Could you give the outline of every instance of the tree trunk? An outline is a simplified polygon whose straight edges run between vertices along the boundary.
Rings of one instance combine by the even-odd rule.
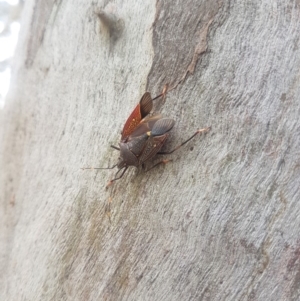
[[[300,300],[300,120],[300,79],[299,1],[220,1],[120,1],[95,3],[91,1],[33,1],[26,1],[10,93],[1,115],[0,178],[1,300],[256,300]],[[164,157],[174,161],[146,172],[132,168],[119,180],[106,189],[107,182],[114,177],[116,170],[80,170],[86,166],[107,167],[118,161],[118,151],[109,147],[118,144],[123,125],[145,91],[158,95],[166,83],[175,88],[168,93],[165,102],[157,100],[154,107],[163,115],[177,121],[163,149],[167,150],[179,144],[200,128],[213,126],[207,135],[198,136],[176,152]],[[160,160],[156,157],[150,165]]]

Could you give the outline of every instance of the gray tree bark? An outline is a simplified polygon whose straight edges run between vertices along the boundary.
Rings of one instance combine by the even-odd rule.
[[[32,1],[25,2],[20,39],[15,59],[13,80],[5,108],[1,112],[0,180],[1,300],[300,300],[300,121],[300,40],[300,4],[298,0],[224,1],[120,1]],[[112,165],[118,160],[118,152],[110,148],[110,144],[117,144],[125,121],[146,90],[157,96],[167,82],[172,86],[179,83],[178,87],[168,93],[165,103],[158,101],[155,108],[165,116],[176,119],[176,124],[164,149],[171,149],[200,128],[212,125],[212,130],[205,136],[199,136],[169,157],[173,162],[145,173],[131,168],[122,179],[105,189],[107,182],[114,177],[114,170],[84,171],[80,167]]]

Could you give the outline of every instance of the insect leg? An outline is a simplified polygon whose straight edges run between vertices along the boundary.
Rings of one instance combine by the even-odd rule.
[[[208,128],[201,129],[199,130],[195,133],[189,138],[185,141],[173,149],[174,150],[168,151],[159,152],[156,154],[161,155],[170,154],[174,152],[184,145],[192,139],[197,135],[201,133],[205,133],[209,131],[212,128],[210,127],[206,127]]]
[[[161,164],[167,164],[169,162],[174,161],[171,159],[164,159],[166,160],[159,161],[159,162],[155,164],[147,170],[144,172],[147,172],[154,168],[155,167]]]
[[[167,92],[171,91],[169,89],[168,91],[169,85],[170,84],[166,84],[163,89],[162,93],[152,99],[153,100],[155,100],[161,97],[163,97],[163,100],[165,100]]]
[[[124,170],[119,177],[113,179],[109,181],[107,185],[105,186],[108,187],[111,185],[112,185],[112,183],[121,178],[122,178],[122,177],[128,168],[129,167],[125,167]],[[121,169],[119,170],[118,171],[115,176],[118,174]]]

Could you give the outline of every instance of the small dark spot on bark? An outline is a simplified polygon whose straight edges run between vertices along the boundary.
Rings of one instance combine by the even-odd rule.
[[[137,282],[138,282],[143,278],[143,274],[142,274],[137,277],[136,278]]]
[[[194,146],[190,147],[190,151],[193,151],[194,147],[192,147]]]
[[[118,40],[122,34],[122,33],[124,29],[124,21],[114,14],[106,12],[107,11],[101,10],[100,9],[95,11],[96,14],[99,18],[100,19],[102,24],[109,30],[110,36],[114,42],[115,41]]]
[[[281,96],[280,100],[283,101],[287,100],[286,99],[286,93],[283,93]]]

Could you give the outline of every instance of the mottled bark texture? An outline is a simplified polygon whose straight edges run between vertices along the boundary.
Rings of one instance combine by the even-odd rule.
[[[195,0],[179,1],[36,1],[26,1],[22,24],[21,36],[15,60],[13,80],[5,108],[1,112],[0,183],[1,300],[292,300],[300,300],[300,72],[300,0],[228,1]],[[156,107],[163,115],[175,119],[176,125],[165,149],[171,149],[199,128],[213,126],[207,135],[198,137],[169,157],[173,162],[144,173],[133,168],[119,181],[105,190],[105,184],[115,175],[113,170],[81,171],[80,167],[113,165],[118,159],[118,151],[111,149],[109,144],[117,144],[123,124],[145,90],[157,95],[168,82],[171,87],[179,83],[168,95],[165,102],[157,102]]]

